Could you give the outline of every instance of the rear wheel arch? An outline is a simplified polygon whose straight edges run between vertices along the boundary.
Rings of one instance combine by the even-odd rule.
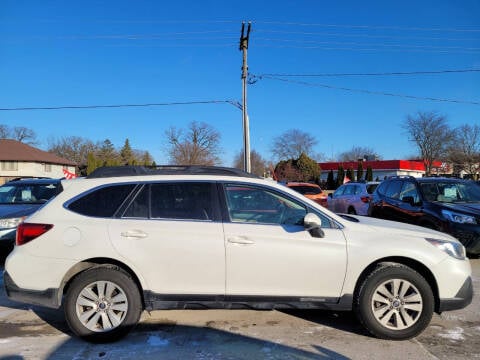
[[[423,276],[431,288],[434,298],[435,304],[434,308],[435,312],[439,312],[439,292],[437,282],[432,272],[425,265],[418,261],[410,258],[404,257],[389,257],[387,258],[379,259],[367,266],[360,275],[357,280],[355,286],[354,293],[354,297],[358,292],[362,284],[369,275],[379,267],[389,265],[393,265],[397,264],[409,267],[417,272],[422,276]]]
[[[140,294],[142,298],[142,303],[145,308],[145,302],[142,284],[134,271],[127,265],[123,263],[113,259],[109,258],[91,258],[78,263],[71,268],[65,275],[62,281],[61,287],[58,293],[59,298],[57,303],[61,305],[63,296],[66,294],[73,279],[79,274],[87,270],[97,267],[116,267],[127,273],[133,280],[137,286],[139,290]]]

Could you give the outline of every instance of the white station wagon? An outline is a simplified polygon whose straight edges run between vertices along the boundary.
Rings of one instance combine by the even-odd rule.
[[[114,167],[98,169],[86,178],[62,182],[63,191],[18,226],[15,248],[5,262],[4,283],[9,299],[55,308],[64,307],[65,317],[72,331],[81,338],[97,342],[115,340],[124,335],[138,323],[142,310],[205,308],[230,309],[325,309],[354,311],[365,328],[377,338],[401,340],[417,336],[429,323],[433,313],[463,308],[471,302],[473,296],[470,265],[463,246],[449,235],[424,228],[365,217],[339,216],[292,190],[235,169],[191,166],[149,169],[141,167]]]

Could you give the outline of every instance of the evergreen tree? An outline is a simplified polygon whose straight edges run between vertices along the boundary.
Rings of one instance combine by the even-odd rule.
[[[365,177],[366,182],[367,181],[373,181],[373,172],[371,166],[368,166],[367,169]]]
[[[342,185],[344,180],[345,174],[344,169],[342,165],[340,165],[339,164],[337,173],[336,186],[338,187]]]
[[[95,169],[99,167],[98,165],[98,161],[93,152],[89,152],[87,155],[87,164],[86,175],[88,175],[94,171]]]
[[[128,137],[125,141],[124,145],[120,151],[120,157],[122,165],[132,165],[135,163],[132,149],[129,142],[129,141]]]
[[[115,149],[113,144],[109,139],[105,139],[99,149],[97,155],[103,166],[114,166],[119,164],[118,159],[118,155]]]
[[[302,175],[303,181],[309,181],[318,182],[320,175],[320,168],[317,162],[309,157],[308,157],[303,151],[298,159],[297,158],[296,165],[300,171]]]
[[[353,168],[349,168],[346,175],[350,181],[355,181],[355,177],[354,170]]]
[[[328,173],[327,182],[327,189],[330,190],[334,190],[335,188],[335,184],[333,170],[329,170],[331,171]]]
[[[357,181],[361,181],[363,177],[363,162],[361,161],[358,162],[357,171]]]

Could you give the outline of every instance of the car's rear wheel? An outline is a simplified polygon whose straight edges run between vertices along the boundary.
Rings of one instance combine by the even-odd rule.
[[[69,286],[66,296],[64,309],[67,322],[72,331],[78,336],[86,340],[94,342],[105,342],[117,340],[128,333],[137,323],[141,315],[142,305],[140,294],[137,286],[129,274],[116,266],[109,267],[95,267],[77,275]]]
[[[356,215],[357,214],[355,209],[353,207],[349,207],[348,210],[348,214]]]
[[[426,280],[416,271],[406,266],[399,264],[384,264],[377,267],[362,283],[355,295],[354,309],[359,320],[370,333],[379,338],[395,340],[405,340],[416,336],[428,326],[434,310],[434,299],[432,291]]]

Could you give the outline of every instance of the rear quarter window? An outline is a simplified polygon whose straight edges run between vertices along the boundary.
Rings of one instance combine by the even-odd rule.
[[[67,205],[67,208],[72,211],[83,215],[95,217],[112,217],[120,206],[135,187],[135,184],[124,184],[120,185],[112,185],[103,187],[95,190],[84,195]]]

